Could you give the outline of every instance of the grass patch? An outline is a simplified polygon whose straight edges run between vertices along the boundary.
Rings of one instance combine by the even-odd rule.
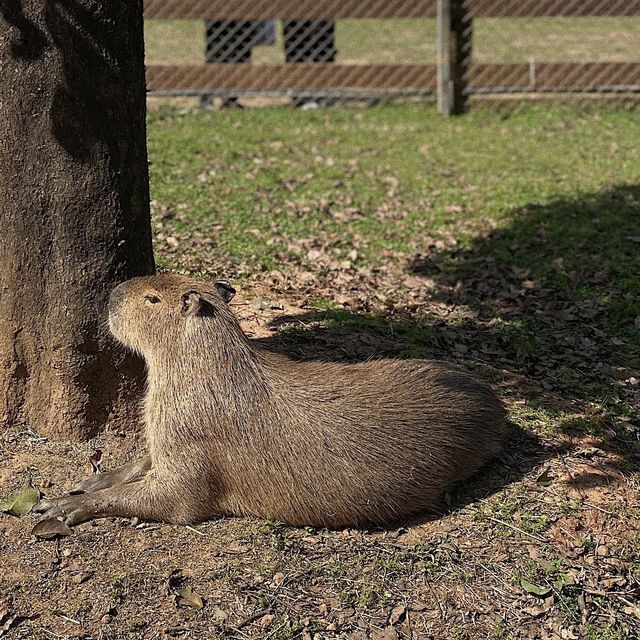
[[[584,262],[585,252],[595,250],[593,258],[601,270],[612,269],[622,291],[638,294],[638,284],[629,268],[637,264],[636,245],[627,238],[636,232],[637,194],[632,190],[607,197],[608,186],[633,182],[637,176],[634,153],[638,135],[633,114],[613,111],[595,115],[560,108],[527,108],[507,119],[495,114],[475,113],[461,120],[445,121],[430,108],[402,106],[355,112],[345,108],[306,114],[279,109],[256,110],[240,114],[219,113],[149,114],[149,138],[153,202],[171,213],[170,227],[181,231],[196,224],[216,238],[217,246],[231,256],[251,257],[257,268],[277,266],[280,254],[301,255],[294,240],[318,234],[342,232],[341,248],[346,254],[359,236],[366,238],[360,258],[370,263],[380,259],[381,250],[408,250],[428,230],[449,230],[463,246],[473,241],[472,221],[491,218],[500,231],[485,247],[498,260],[532,272],[529,277],[562,287],[578,300],[607,294],[588,282],[576,287],[570,276]],[[624,298],[616,303],[616,319],[638,312],[636,300]],[[545,247],[547,256],[525,246],[520,253],[512,245],[551,238]],[[347,227],[337,213],[346,206],[355,211]],[[396,211],[385,211],[393,198]]]
[[[630,637],[621,629],[611,626],[605,628],[601,628],[594,625],[589,625],[587,628],[585,638],[587,640],[626,640]]]

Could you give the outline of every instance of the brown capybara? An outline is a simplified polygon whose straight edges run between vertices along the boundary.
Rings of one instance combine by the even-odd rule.
[[[177,523],[192,523],[225,515],[257,515],[296,525],[337,527],[387,523],[440,505],[442,493],[456,482],[470,476],[501,449],[505,428],[505,415],[501,403],[489,387],[447,363],[422,360],[373,360],[357,364],[295,361],[255,346],[244,334],[228,305],[235,292],[227,282],[208,284],[182,276],[166,274],[129,280],[112,290],[109,306],[109,329],[122,344],[144,356],[149,372],[143,415],[149,454],[137,463],[87,479],[75,488],[75,495],[44,501],[36,508],[48,518],[63,516],[69,525],[104,516],[122,516]]]

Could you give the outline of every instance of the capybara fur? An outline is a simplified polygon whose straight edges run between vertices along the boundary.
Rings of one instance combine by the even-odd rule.
[[[256,515],[295,525],[337,527],[387,523],[439,506],[444,491],[475,472],[502,448],[506,418],[500,401],[488,386],[447,363],[437,361],[384,359],[355,364],[299,362],[256,346],[245,336],[228,304],[235,292],[227,282],[205,283],[187,277],[165,274],[129,280],[112,290],[109,306],[109,327],[117,340],[144,357],[149,371],[143,414],[149,455],[133,465],[87,479],[76,488],[80,494],[42,502],[38,509],[51,517],[64,515],[68,524],[111,515],[190,524],[223,515]]]

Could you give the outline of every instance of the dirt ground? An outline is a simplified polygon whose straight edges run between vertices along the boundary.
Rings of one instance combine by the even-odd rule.
[[[40,541],[30,534],[36,517],[0,516],[0,638],[226,638],[299,639],[350,638],[354,640],[515,638],[614,640],[640,637],[640,504],[637,475],[630,467],[638,450],[605,423],[600,433],[584,433],[581,410],[552,391],[506,368],[473,367],[493,384],[508,404],[514,422],[505,452],[478,476],[447,496],[445,513],[383,530],[332,531],[289,527],[256,519],[234,518],[188,527],[105,519],[77,527],[69,537]],[[302,357],[354,358],[352,353],[391,352],[399,336],[371,334],[367,326],[322,323],[306,306],[303,290],[280,285],[281,295],[250,285],[239,293],[234,305],[246,332],[266,345]],[[88,461],[95,448],[103,451],[102,468],[108,469],[139,455],[145,445],[137,435],[109,432],[85,444],[53,443],[26,430],[2,434],[0,486],[4,495],[29,480],[46,495],[56,495],[93,469]],[[566,429],[552,429],[531,406],[553,407],[576,420]],[[465,363],[464,348],[453,351]]]

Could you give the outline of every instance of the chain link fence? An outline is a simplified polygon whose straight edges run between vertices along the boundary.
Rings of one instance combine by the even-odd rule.
[[[316,0],[266,0],[226,2],[219,0],[144,0],[148,90],[151,96],[194,97],[205,107],[235,107],[283,102],[306,108],[349,101],[369,103],[393,99],[436,100],[444,113],[456,113],[477,102],[578,98],[585,101],[640,101],[640,0]]]

